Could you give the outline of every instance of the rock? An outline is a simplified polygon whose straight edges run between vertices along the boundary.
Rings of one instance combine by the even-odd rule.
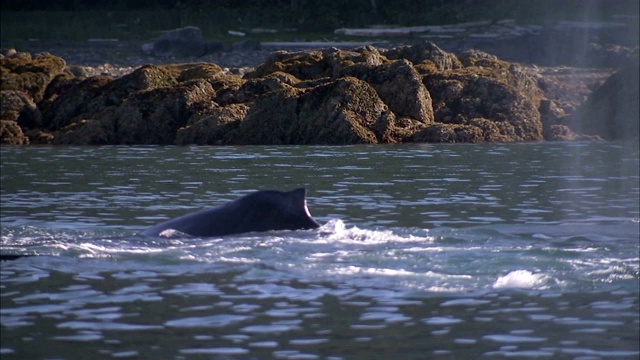
[[[36,105],[33,101],[30,96],[21,91],[11,90],[2,90],[0,93],[0,119],[5,120],[15,121],[23,127],[30,128],[34,128],[40,126],[41,120],[41,115]]]
[[[431,65],[438,70],[448,70],[461,68],[463,66],[455,55],[444,51],[432,42],[428,41],[415,45],[398,47],[382,52],[383,55],[390,60],[401,59],[405,59],[411,61],[414,65],[423,64]]]
[[[227,138],[227,134],[238,128],[241,120],[245,118],[249,110],[249,106],[242,104],[231,104],[223,107],[212,109],[211,114],[202,118],[198,117],[192,118],[186,126],[178,129],[175,142],[178,145],[196,144],[201,145],[219,145],[231,142]]]
[[[0,120],[0,145],[25,145],[29,144],[29,140],[24,134],[17,122],[10,120]]]
[[[72,65],[67,67],[67,68],[72,75],[79,78],[85,78],[91,76],[92,71],[91,67],[85,66],[76,65]]]
[[[544,97],[554,101],[569,115],[585,102],[588,97],[593,91],[604,83],[615,71],[607,69],[592,69],[561,67],[556,67],[548,68],[535,66],[529,69],[538,86],[543,91]]]
[[[433,122],[433,112],[429,93],[422,83],[419,75],[407,60],[389,61],[372,46],[366,46],[348,51],[343,51],[331,48],[321,51],[313,51],[298,53],[289,53],[283,52],[274,54],[262,67],[257,68],[255,72],[246,75],[245,78],[252,79],[264,77],[274,73],[287,73],[297,78],[305,80],[331,78],[336,79],[346,76],[355,77],[366,82],[374,88],[381,99],[398,118],[405,118],[413,119],[426,124]],[[306,83],[302,84],[298,82],[298,86],[314,87],[319,84]]]
[[[568,124],[570,117],[559,104],[556,100],[543,99],[540,104],[539,111],[541,115],[541,120],[543,124],[543,135],[545,140],[550,141],[573,141],[581,139],[585,139],[585,137],[575,133],[568,127]]]
[[[592,93],[586,102],[571,119],[570,126],[576,132],[591,135],[597,135],[609,140],[620,139],[632,139],[637,140],[639,136],[639,96],[639,65],[638,56],[616,72],[601,86]]]
[[[111,144],[174,144],[177,129],[184,126],[191,116],[200,112],[206,112],[206,105],[215,106],[211,99],[214,92],[210,84],[204,80],[198,79],[182,83],[172,87],[157,88],[145,91],[139,91],[124,99],[116,106],[105,106],[101,108],[93,109],[89,113],[76,116],[76,120],[54,132],[56,144],[77,144],[88,145]]]
[[[515,134],[514,128],[508,123],[503,123],[481,118],[474,118],[465,123],[453,124],[435,123],[416,133],[413,137],[413,141],[420,142],[453,143],[471,143],[494,142],[512,142]]]
[[[84,77],[76,77],[71,73],[66,71],[60,74],[59,74],[53,78],[45,90],[42,100],[37,105],[41,113],[48,113],[53,102],[62,94],[68,93],[71,89],[82,81]],[[37,125],[41,128],[42,123]],[[25,125],[26,127],[30,127],[29,125]]]
[[[158,88],[174,86],[179,82],[175,79],[183,72],[191,68],[187,67],[146,65],[127,75],[114,80],[107,77],[92,77],[73,86],[69,91],[53,100],[43,118],[44,125],[51,130],[61,129],[80,120],[88,120],[109,107],[119,106],[127,97],[141,91],[148,91]]]
[[[54,132],[53,136],[52,143],[58,145],[94,145],[117,144],[117,140],[115,134],[116,129],[114,123],[108,118],[98,118],[97,120],[93,119],[81,119],[70,124]]]
[[[385,139],[387,128],[392,125],[395,118],[393,114],[377,95],[376,91],[367,83],[352,77],[345,77],[328,84],[314,88],[302,96],[298,116],[299,120],[296,128],[291,129],[290,139],[295,143],[308,144],[348,144],[394,142],[395,139]]]
[[[1,50],[0,48],[0,53],[2,56],[3,57],[10,57],[15,55],[16,53],[17,55],[17,50],[14,48],[2,48]]]
[[[215,64],[207,63],[199,63],[197,64],[187,64],[181,69],[180,73],[176,78],[177,82],[182,82],[195,79],[199,79],[212,80],[216,79],[219,75],[223,73],[223,69],[219,66]]]
[[[299,97],[301,90],[290,88],[286,88],[279,91],[268,94],[259,98],[252,104],[244,119],[240,122],[235,130],[229,132],[225,137],[225,144],[254,144],[259,145],[286,144],[297,144],[293,137],[302,135],[297,130],[299,120],[298,109]]]
[[[332,70],[332,78],[338,78],[347,75],[346,69],[358,64],[364,67],[370,68],[390,62],[374,47],[369,45],[362,47],[356,48],[352,50],[340,50],[336,48],[328,48],[323,51],[323,55]]]
[[[5,58],[0,62],[0,66],[5,70],[11,73],[17,74],[32,73],[42,73],[54,76],[63,71],[66,64],[64,60],[58,57],[45,52],[31,56],[31,54],[23,52],[20,52]]]
[[[550,125],[545,127],[544,132],[544,136],[546,141],[573,141],[577,140],[579,136],[570,130],[570,128],[564,125]]]
[[[219,104],[225,104],[238,102],[234,100],[235,98],[236,91],[238,91],[243,84],[248,81],[238,75],[232,74],[223,74],[210,81],[209,81],[213,87],[216,93],[214,101]]]
[[[86,144],[337,144],[417,142],[493,142],[590,139],[587,134],[602,134],[602,121],[578,122],[571,115],[576,107],[574,97],[562,96],[572,87],[562,87],[557,79],[534,67],[525,68],[477,50],[464,51],[457,57],[426,41],[420,44],[381,51],[370,45],[345,51],[333,48],[296,52],[276,52],[262,65],[242,77],[214,64],[207,63],[159,65],[145,65],[121,77],[95,76],[62,70],[52,77],[46,71],[42,73],[47,85],[38,91],[40,101],[33,101],[31,93],[14,89],[2,90],[2,116],[16,123],[3,125],[12,143],[21,142],[20,134],[32,143]],[[637,88],[611,76],[611,85],[596,98],[606,102],[595,102],[590,112],[597,115],[599,110],[613,115],[627,104],[633,104],[630,112],[620,118],[629,118],[634,111],[637,119]],[[2,71],[7,74],[36,73],[51,64],[43,60],[51,55],[34,56],[18,52]],[[634,95],[621,105],[611,93],[616,89]],[[633,134],[634,127],[620,120],[609,126]],[[634,73],[626,70],[619,78],[633,78]],[[577,131],[579,124],[589,131]]]
[[[473,143],[484,142],[484,135],[482,130],[476,126],[460,124],[445,124],[437,123],[429,126],[423,130],[415,134],[413,138],[415,142],[453,143]]]
[[[56,56],[46,53],[38,54],[32,57],[29,53],[17,53],[12,56],[0,59],[1,90],[14,90],[21,91],[27,94],[36,102],[41,100],[47,86],[53,77],[62,72],[66,65],[64,60]]]
[[[473,126],[481,130],[482,130],[483,140],[485,142],[507,142],[514,141],[515,133],[514,127],[509,122],[498,122],[483,118],[474,118],[468,121],[468,125]],[[475,142],[481,142],[480,140]]]
[[[43,145],[52,144],[54,139],[54,135],[52,133],[38,129],[30,129],[32,130],[27,130],[23,133],[28,137],[30,144],[38,144]]]
[[[177,130],[185,125],[191,116],[210,110],[215,104],[212,100],[214,93],[213,87],[206,80],[196,79],[170,87],[159,88],[134,94],[125,100],[122,104],[112,111],[98,118],[115,125],[116,144],[174,144]]]
[[[295,52],[281,51],[274,52],[267,60],[253,71],[245,74],[245,78],[249,79],[263,77],[271,73],[280,72],[288,73],[301,80],[310,80],[323,78],[327,77],[336,78],[343,76],[343,70],[347,67],[357,64],[363,64],[371,66],[379,65],[389,61],[383,56],[373,46],[366,46],[350,50],[339,50],[335,48],[330,48],[322,50],[315,50]]]
[[[69,125],[79,120],[78,117],[89,117],[98,112],[105,106],[104,101],[100,100],[104,97],[104,89],[112,80],[107,77],[91,77],[74,85],[64,93],[56,94],[55,98],[45,107],[41,109],[43,113],[42,120],[44,129],[55,130],[60,129]]]
[[[222,71],[218,66],[211,64],[183,64],[179,65],[156,66],[148,65],[116,80],[102,77],[90,78],[75,85],[65,94],[60,96],[52,102],[46,117],[46,123],[49,129],[54,130],[55,143],[109,144],[174,144],[177,129],[185,125],[191,116],[216,106],[213,100],[216,93],[210,81],[215,81]]]
[[[288,85],[294,87],[300,84],[302,82],[294,76],[283,72],[275,72],[265,76],[265,79],[269,79],[271,78],[276,79],[279,83]],[[305,87],[307,86],[303,86],[301,87]]]
[[[458,55],[458,59],[459,59],[463,66],[467,67],[472,66],[486,66],[495,67],[495,63],[499,59],[494,55],[492,55],[479,50],[470,49],[470,50],[465,51]]]
[[[162,57],[176,56],[185,57],[197,57],[205,55],[210,45],[205,42],[200,29],[193,26],[189,26],[167,31],[154,42],[150,45],[146,43],[142,51],[150,52],[152,55]]]
[[[542,125],[538,108],[542,93],[537,87],[535,80],[531,79],[519,66],[503,62],[496,62],[494,68],[479,67],[473,66],[425,75],[423,81],[432,96],[435,121],[441,123],[468,125],[471,119],[482,118],[494,122],[501,133],[500,141],[538,141],[543,139],[542,132]]]
[[[279,51],[275,52],[262,64],[253,71],[245,74],[244,78],[249,79],[256,78],[260,78],[275,72],[283,72],[288,73],[302,80],[308,80],[332,76],[332,69],[329,64],[322,51],[314,50],[312,51],[303,51],[295,53],[291,53],[287,51]]]
[[[238,128],[229,134],[228,142],[239,144],[348,144],[390,142],[397,139],[392,138],[395,117],[378,97],[374,89],[363,81],[350,77],[346,77],[308,90],[291,88],[281,90],[257,99]]]
[[[373,66],[364,63],[360,63],[347,67],[343,71],[343,75],[355,77],[366,82],[374,88],[381,99],[397,117],[406,117],[417,120],[422,123],[426,124],[433,123],[434,119],[431,96],[425,87],[418,73],[407,60],[402,59],[394,62]]]
[[[227,91],[216,97],[216,101],[223,106],[233,103],[247,103],[275,91],[291,88],[293,86],[288,84],[295,81],[293,76],[278,76],[278,74],[285,74],[283,73],[274,73],[259,79],[251,79],[245,82],[238,88],[234,91]]]

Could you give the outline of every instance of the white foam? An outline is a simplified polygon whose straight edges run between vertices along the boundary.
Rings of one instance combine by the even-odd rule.
[[[175,229],[166,229],[159,233],[159,237],[170,238],[183,237],[185,234]]]
[[[493,287],[497,289],[502,288],[515,288],[528,289],[537,288],[543,285],[547,282],[548,278],[545,274],[540,274],[542,273],[535,274],[527,270],[516,270],[511,272],[504,276],[500,277],[494,282]]]
[[[391,242],[397,243],[418,242],[423,243],[426,241],[432,242],[436,238],[427,236],[423,237],[412,235],[401,235],[389,230],[373,230],[361,229],[355,226],[348,228],[342,220],[338,219],[331,219],[319,229],[321,235],[327,235],[324,239],[328,242],[336,242],[348,244],[356,244],[368,245],[383,244]]]

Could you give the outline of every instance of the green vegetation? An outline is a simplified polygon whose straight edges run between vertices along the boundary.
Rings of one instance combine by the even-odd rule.
[[[479,1],[475,0],[352,0],[346,1],[324,0],[213,0],[155,0],[144,2],[128,0],[118,0],[91,2],[76,0],[41,1],[31,0],[3,0],[1,4],[1,40],[22,40],[32,38],[62,40],[84,40],[90,38],[116,38],[126,40],[146,40],[156,37],[162,31],[189,25],[198,26],[208,39],[225,39],[229,30],[246,31],[256,28],[264,28],[280,30],[277,34],[264,33],[252,36],[262,40],[293,40],[305,33],[305,40],[334,38],[333,31],[341,27],[363,27],[375,25],[395,25],[400,26],[435,25],[484,20],[514,19],[521,23],[549,23],[559,20],[611,21],[611,14],[638,15],[638,0],[538,0],[534,1],[512,0]]]

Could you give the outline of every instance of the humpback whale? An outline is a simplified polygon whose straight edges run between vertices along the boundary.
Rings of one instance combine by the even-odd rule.
[[[311,216],[306,205],[306,191],[303,187],[286,192],[271,190],[256,191],[219,207],[203,210],[163,222],[140,233],[145,236],[160,236],[164,231],[173,230],[192,236],[203,237],[221,236],[251,232],[261,232],[275,230],[289,230],[312,229],[320,226]]]
[[[143,231],[140,235],[152,237],[162,236],[163,231],[174,230],[187,235],[198,237],[211,237],[245,233],[250,232],[261,232],[275,230],[289,230],[312,229],[321,226],[311,217],[306,204],[306,191],[303,187],[286,192],[272,190],[256,191],[219,207],[204,210],[182,216],[156,225]],[[34,254],[0,254],[0,261],[9,261],[24,257],[39,256]]]

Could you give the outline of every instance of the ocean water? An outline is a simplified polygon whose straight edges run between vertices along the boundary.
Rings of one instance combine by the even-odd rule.
[[[38,254],[0,264],[0,357],[10,359],[158,358],[163,359],[456,359],[480,358],[637,359],[639,355],[639,261],[640,193],[638,142],[458,145],[174,147],[1,147],[1,254]],[[305,186],[309,211],[323,226],[315,230],[254,233],[212,238],[145,238],[135,233],[167,219],[221,204],[260,189],[289,190]]]

